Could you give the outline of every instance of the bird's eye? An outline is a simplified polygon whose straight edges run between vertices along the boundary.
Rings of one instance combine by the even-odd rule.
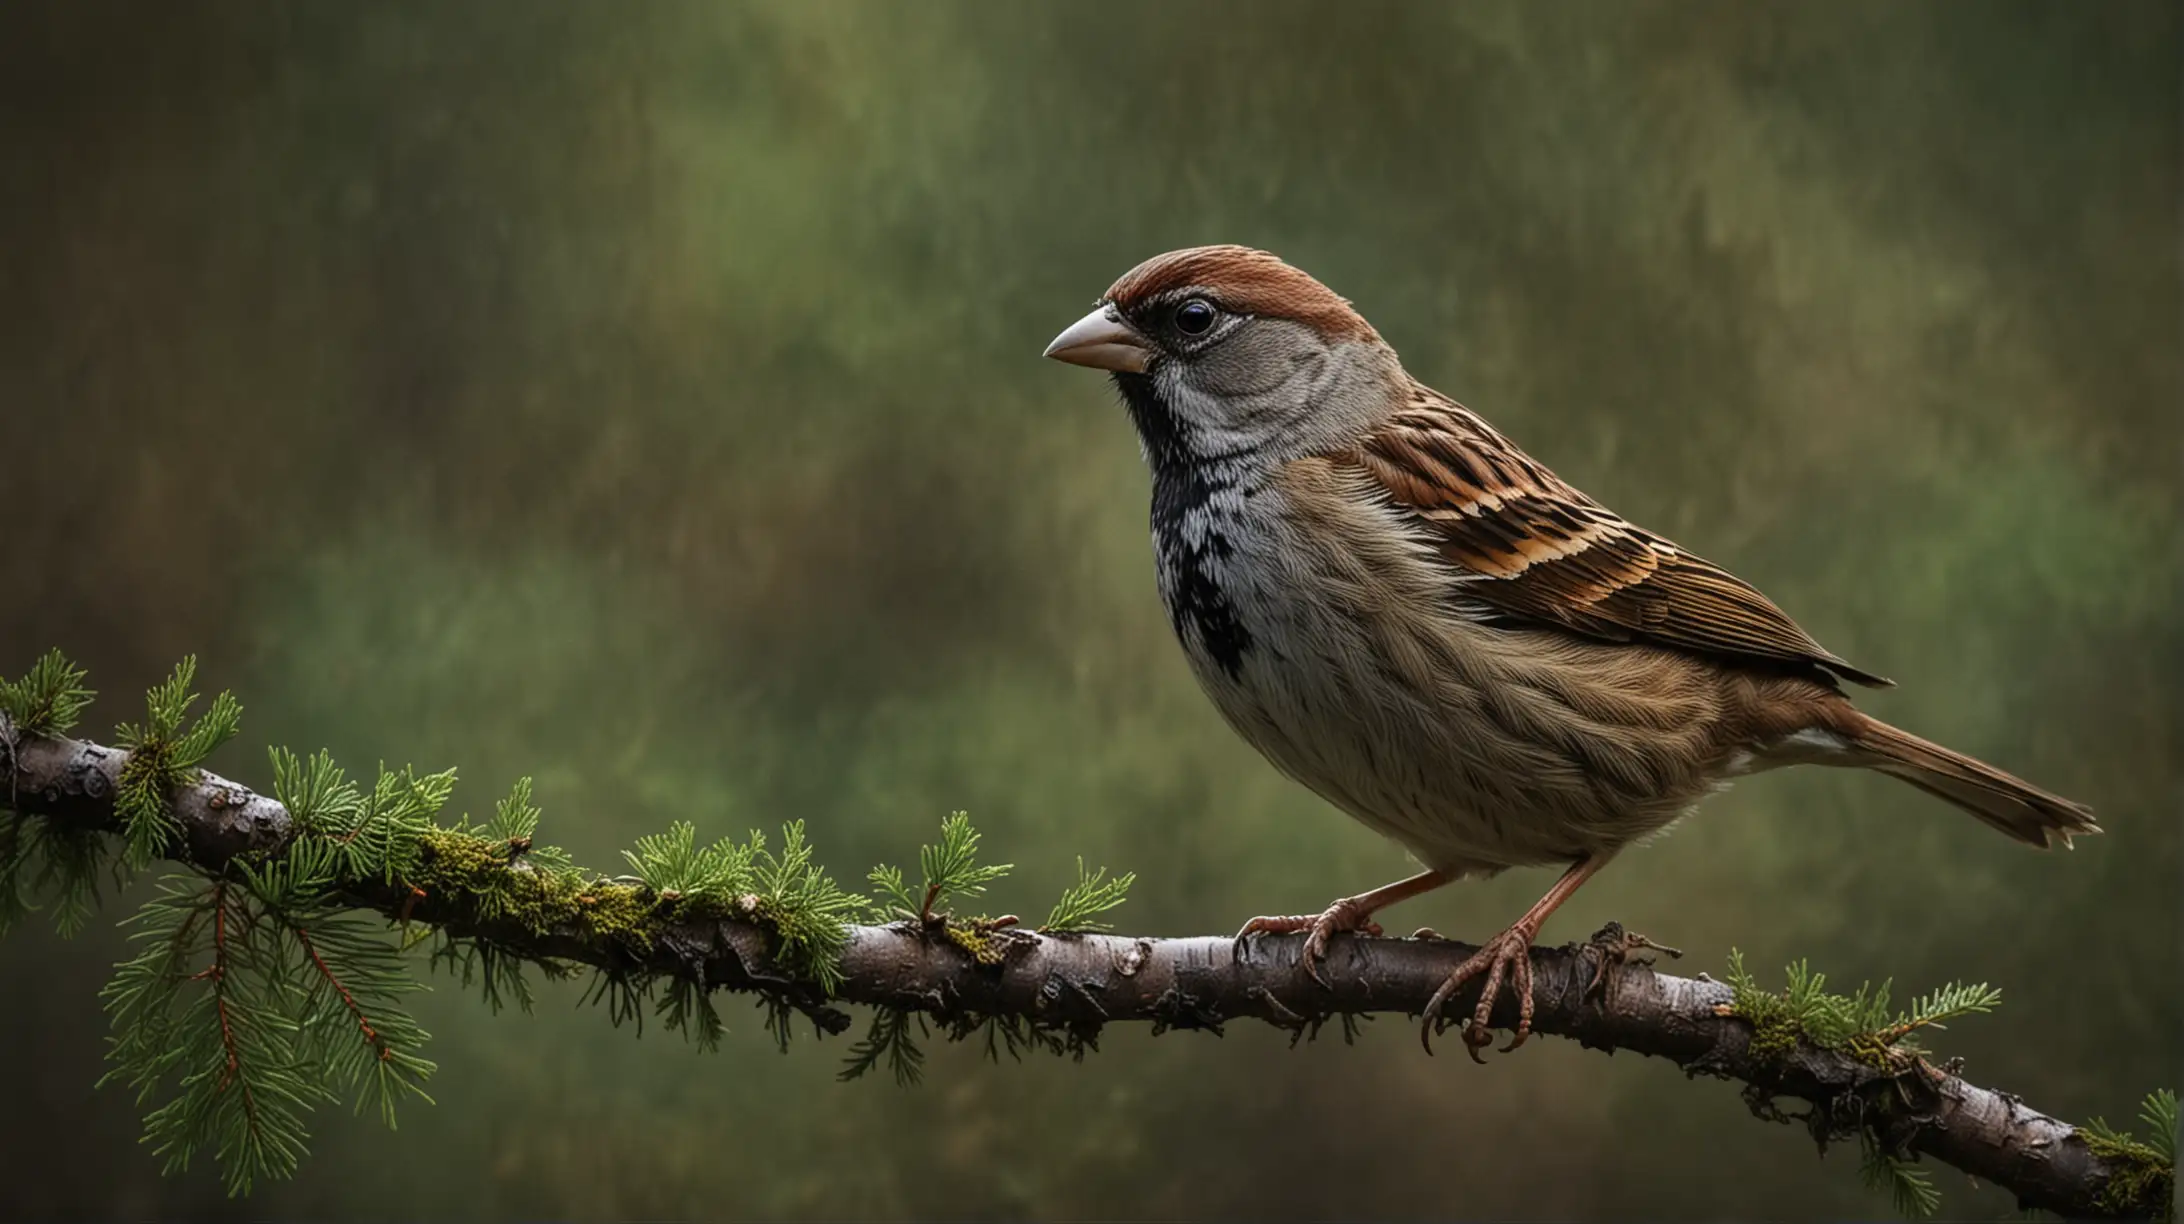
[[[1201,298],[1190,298],[1175,308],[1173,319],[1177,331],[1190,336],[1200,336],[1210,330],[1217,318],[1217,311],[1212,304]]]

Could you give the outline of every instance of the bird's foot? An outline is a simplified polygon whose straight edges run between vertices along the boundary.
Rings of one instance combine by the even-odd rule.
[[[1593,974],[1586,988],[1585,997],[1589,999],[1602,994],[1611,972],[1628,964],[1651,965],[1653,958],[1633,955],[1643,949],[1663,953],[1673,959],[1683,956],[1680,950],[1656,943],[1646,936],[1626,930],[1619,922],[1611,921],[1593,934],[1587,946],[1598,954]]]
[[[1257,935],[1308,932],[1301,961],[1309,976],[1322,986],[1327,985],[1317,966],[1325,957],[1329,940],[1334,934],[1348,932],[1377,937],[1384,933],[1383,928],[1371,919],[1371,911],[1360,903],[1360,897],[1339,899],[1318,915],[1259,916],[1246,922],[1235,937],[1236,955],[1241,958],[1250,938]]]
[[[1532,977],[1529,954],[1537,928],[1523,921],[1493,938],[1460,965],[1447,978],[1428,1002],[1422,1017],[1421,1040],[1429,1056],[1432,1052],[1431,1038],[1441,1024],[1440,1010],[1462,985],[1483,973],[1487,976],[1472,1016],[1462,1025],[1461,1036],[1473,1060],[1484,1064],[1479,1051],[1493,1043],[1488,1021],[1506,976],[1519,1005],[1519,1019],[1512,1038],[1501,1052],[1513,1051],[1528,1039],[1533,1014]]]

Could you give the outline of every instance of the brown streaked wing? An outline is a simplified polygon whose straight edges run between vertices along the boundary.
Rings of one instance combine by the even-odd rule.
[[[1435,525],[1445,559],[1481,577],[1464,584],[1463,594],[1504,612],[1610,641],[1641,641],[1728,657],[1809,664],[1864,685],[1885,686],[1892,682],[1854,667],[1825,649],[1759,591],[1722,569],[1620,518],[1537,463],[1460,405],[1420,386],[1410,405],[1365,439],[1351,459],[1397,503]]]

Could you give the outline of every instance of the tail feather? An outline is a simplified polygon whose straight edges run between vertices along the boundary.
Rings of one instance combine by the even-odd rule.
[[[2100,833],[2090,808],[2041,789],[1999,769],[1861,714],[1851,742],[1869,758],[1866,765],[1901,779],[1964,810],[2012,838],[2044,850],[2058,840],[2068,849],[2074,835]]]

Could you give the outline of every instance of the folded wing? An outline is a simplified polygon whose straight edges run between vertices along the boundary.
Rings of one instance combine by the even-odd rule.
[[[1829,652],[1754,587],[1663,538],[1626,522],[1527,456],[1462,406],[1421,385],[1412,402],[1361,443],[1353,462],[1396,503],[1432,525],[1443,557],[1472,576],[1461,593],[1513,618],[1554,625],[1603,640],[1639,641],[1741,660],[1808,665],[1861,684],[1883,687],[1891,682],[1859,669]]]

